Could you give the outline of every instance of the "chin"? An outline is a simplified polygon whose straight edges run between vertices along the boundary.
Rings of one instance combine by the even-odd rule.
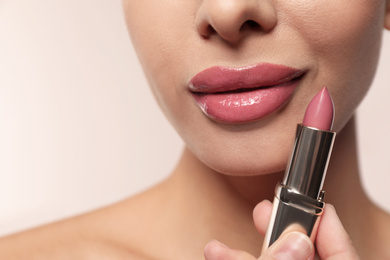
[[[259,149],[258,153],[245,152],[238,150],[221,149],[221,152],[210,151],[210,153],[206,152],[202,153],[198,156],[195,154],[202,163],[213,170],[224,175],[235,176],[256,176],[277,173],[285,170],[289,157],[289,153],[288,149],[284,149],[273,152],[264,152],[265,150]]]

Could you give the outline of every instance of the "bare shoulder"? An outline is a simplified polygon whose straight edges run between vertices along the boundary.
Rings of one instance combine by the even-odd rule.
[[[15,260],[33,260],[37,259],[42,260],[48,259],[53,260],[73,259],[84,260],[98,260],[102,259],[119,260],[123,259],[142,260],[156,258],[151,256],[150,245],[155,244],[157,235],[151,232],[150,223],[155,223],[156,210],[160,203],[154,199],[162,196],[157,195],[155,189],[152,189],[107,207],[61,221],[5,237],[0,239],[0,259]]]
[[[126,257],[120,257],[120,253],[109,247],[97,238],[93,238],[93,234],[89,233],[88,228],[83,227],[77,218],[62,221],[19,233],[0,239],[0,259],[16,260],[31,259],[109,259],[107,258],[98,258],[97,255],[106,256],[115,256],[114,252],[119,256],[111,259],[126,259]]]
[[[87,260],[92,259],[96,260],[105,259],[127,259],[142,260],[147,259],[132,249],[131,245],[118,243],[117,237],[123,236],[117,227],[118,221],[121,221],[117,214],[121,205],[114,205],[93,212],[64,220],[5,237],[0,239],[0,259],[15,260],[33,260],[37,259],[41,260],[48,259],[52,260],[73,259]]]

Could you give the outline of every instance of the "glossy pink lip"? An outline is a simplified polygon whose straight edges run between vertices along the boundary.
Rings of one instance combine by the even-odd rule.
[[[217,66],[204,70],[193,77],[188,86],[195,100],[198,105],[206,115],[215,120],[227,123],[244,123],[257,120],[271,113],[279,108],[288,101],[299,82],[303,73],[301,70],[282,65],[263,63],[240,68],[233,68]]]

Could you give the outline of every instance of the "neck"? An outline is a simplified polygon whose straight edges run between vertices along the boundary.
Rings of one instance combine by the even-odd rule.
[[[389,216],[383,211],[374,205],[367,196],[362,186],[359,174],[355,120],[353,118],[343,129],[336,138],[338,140],[335,144],[331,162],[328,171],[324,189],[326,190],[325,201],[334,205],[341,220],[344,226],[351,238],[362,259],[383,259],[384,255],[388,258],[390,254],[389,248],[380,248],[382,245],[390,242],[390,235],[387,230],[390,228]],[[372,252],[377,252],[380,257],[373,257]]]
[[[362,187],[359,175],[356,139],[355,121],[353,118],[337,136],[331,161],[329,166],[324,188],[326,191],[325,199],[328,203],[332,203],[336,207],[341,218],[349,219],[352,211],[356,218],[356,210],[360,207],[364,207],[371,204],[366,195]],[[344,225],[349,225],[346,221]]]

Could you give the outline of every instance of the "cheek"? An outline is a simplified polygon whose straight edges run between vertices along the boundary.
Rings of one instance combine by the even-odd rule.
[[[178,1],[144,0],[135,1],[133,0],[124,0],[124,6],[127,25],[132,42],[144,71],[146,77],[159,105],[173,124],[172,110],[176,117],[185,117],[179,113],[181,105],[180,97],[186,89],[188,74],[186,70],[189,56],[194,55],[190,53],[191,47],[198,40],[194,37],[193,26],[193,22],[195,19],[195,14],[192,10],[198,10],[193,6],[195,1]]]
[[[304,43],[314,59],[316,70],[315,83],[325,85],[331,90],[335,103],[336,111],[335,130],[339,130],[347,122],[366,93],[374,76],[379,53],[383,23],[384,1],[368,1],[364,0],[344,1],[324,1],[320,0],[313,4],[306,4],[302,1],[292,1],[288,9],[298,11],[287,14],[285,19]]]
[[[283,17],[288,23],[300,33],[302,37],[308,39],[313,47],[319,46],[331,49],[349,45],[356,45],[353,43],[376,34],[383,28],[383,24],[385,5],[384,1],[379,0],[375,1],[359,0],[344,1],[334,0],[319,0],[312,3],[308,4],[306,0],[295,0],[283,5],[284,10]]]
[[[186,1],[168,1],[146,0],[139,1],[129,0],[125,0],[125,12],[127,25],[132,42],[142,65],[149,76],[157,81],[161,81],[171,77],[171,75],[176,72],[168,69],[180,68],[176,65],[187,58],[185,49],[189,43],[194,41],[193,36],[193,32],[191,29],[193,25],[194,15],[188,10],[196,10],[190,4],[178,2],[188,2]],[[169,76],[165,71],[170,71]]]

